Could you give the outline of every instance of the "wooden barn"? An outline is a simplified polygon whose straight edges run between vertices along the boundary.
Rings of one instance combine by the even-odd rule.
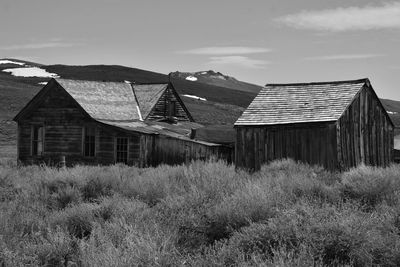
[[[86,81],[59,79],[52,79],[44,87],[17,115],[14,119],[18,124],[17,150],[19,162],[23,164],[57,164],[61,158],[65,158],[67,165],[80,164],[106,164],[123,163],[142,167],[153,166],[163,163],[172,164],[179,164],[195,159],[206,159],[212,157],[222,158],[232,162],[232,149],[224,145],[193,139],[192,129],[203,127],[195,122],[171,83],[133,85],[124,83]]]
[[[259,170],[262,164],[276,159],[289,158],[314,165],[320,165],[330,170],[344,170],[358,165],[362,163],[375,166],[387,166],[393,161],[393,133],[394,125],[373,89],[368,78],[360,80],[311,83],[283,84],[267,84],[252,102],[235,124],[236,132],[236,149],[235,158],[236,166],[250,170]]]

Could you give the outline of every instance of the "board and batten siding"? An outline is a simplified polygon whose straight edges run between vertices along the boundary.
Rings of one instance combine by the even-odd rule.
[[[303,124],[298,124],[263,126],[236,126],[237,137],[236,135],[235,162],[237,167],[247,169],[251,171],[259,170],[262,164],[279,159],[291,158],[297,161],[301,161],[313,165],[321,165],[328,169],[333,169],[337,167],[336,152],[336,128],[334,123],[307,123]]]
[[[180,164],[189,163],[193,160],[208,160],[213,158],[216,159],[224,160],[229,163],[231,163],[233,159],[233,148],[222,145],[213,145],[182,139],[175,138],[161,135],[154,136],[154,147],[153,158],[152,158],[154,165],[165,164],[173,165]]]
[[[372,88],[366,84],[357,94],[338,120],[314,123],[301,123],[249,126],[244,125],[236,126],[236,153],[235,158],[237,167],[247,169],[252,171],[259,170],[262,164],[278,159],[288,158],[314,165],[319,165],[329,170],[345,170],[362,164],[384,167],[389,165],[394,159],[394,127],[382,105]]]
[[[368,86],[364,86],[349,107],[345,111],[341,117],[337,122],[338,150],[338,160],[341,169],[347,169],[363,163],[367,165],[378,166],[388,166],[393,160],[393,152],[394,144],[393,127],[383,107],[379,101],[375,93]]]

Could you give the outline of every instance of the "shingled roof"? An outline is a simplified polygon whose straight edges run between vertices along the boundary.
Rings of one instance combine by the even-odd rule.
[[[364,85],[369,85],[369,79],[361,79],[359,80],[310,83],[282,84],[267,84],[259,93],[235,124],[236,126],[245,125],[266,125],[285,124],[309,122],[337,121]]]
[[[138,101],[141,113],[143,119],[147,118],[147,117],[163,93],[164,93],[168,86],[167,82],[166,84],[132,84],[134,91]]]
[[[93,119],[98,120],[123,121],[140,120],[141,117],[139,108],[130,84],[113,82],[103,82],[78,80],[56,79],[57,83],[61,85],[77,102]]]

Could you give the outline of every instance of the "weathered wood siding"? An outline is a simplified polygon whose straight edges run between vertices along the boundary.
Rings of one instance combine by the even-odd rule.
[[[152,120],[163,118],[167,118],[169,115],[169,107],[172,101],[175,103],[175,113],[174,117],[175,117],[180,121],[190,121],[190,119],[187,113],[181,104],[176,97],[171,88],[167,88],[156,104],[153,109],[149,114],[147,118],[147,119]]]
[[[80,163],[91,164],[111,164],[115,163],[115,137],[128,137],[129,143],[128,164],[133,165],[140,165],[140,143],[139,134],[131,132],[130,133],[100,124],[85,116],[79,107],[67,93],[55,84],[43,97],[39,105],[28,115],[22,120],[18,122],[18,160],[23,163],[28,164],[44,163],[54,165],[59,161],[61,156],[65,156],[68,165]],[[33,156],[31,138],[32,125],[42,125],[44,128],[44,149],[42,156]],[[95,157],[85,157],[83,154],[83,127],[90,126],[95,127]]]
[[[38,163],[42,162],[48,164],[55,159],[59,160],[59,155],[68,155],[69,158],[74,160],[81,157],[82,137],[82,124],[88,121],[76,104],[66,92],[55,85],[43,96],[40,103],[33,111],[18,122],[18,159],[24,163]],[[42,156],[32,156],[31,145],[31,137],[32,125],[42,125],[44,128],[44,152]]]
[[[128,165],[140,166],[142,165],[140,155],[140,134],[138,133],[123,131],[117,129],[113,127],[110,127],[98,124],[96,128],[96,159],[98,164],[106,165],[110,164],[114,164],[116,159],[116,137],[124,137],[128,138]]]
[[[219,145],[214,145],[212,146],[188,140],[184,140],[170,137],[166,136],[159,135],[154,137],[154,149],[152,161],[153,161],[153,165],[166,164],[174,165],[177,164],[188,163],[193,160],[207,160],[212,158],[225,160],[229,163],[232,163],[234,151],[233,148],[225,146]]]
[[[235,162],[237,167],[244,168],[253,171],[259,170],[262,164],[268,162],[278,159],[291,158],[297,161],[300,161],[314,165],[321,165],[328,169],[334,169],[337,167],[336,144],[336,128],[334,123],[305,123],[299,124],[265,126],[236,126],[236,145]]]
[[[338,158],[340,169],[347,169],[356,166],[362,163],[375,166],[388,166],[393,160],[393,145],[394,140],[393,133],[393,127],[381,104],[373,91],[369,87],[364,86],[352,103],[346,110],[337,123],[337,133]]]
[[[345,170],[363,163],[369,165],[387,167],[394,159],[394,145],[393,126],[378,98],[371,88],[366,85],[356,96],[352,102],[346,109],[338,121],[329,123],[309,123],[266,126],[237,126],[236,155],[236,166],[252,170],[259,170],[262,163],[281,158],[290,158],[311,164],[321,165],[330,170]]]

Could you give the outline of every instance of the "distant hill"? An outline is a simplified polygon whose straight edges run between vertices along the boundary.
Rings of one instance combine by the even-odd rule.
[[[223,73],[213,71],[212,69],[207,71],[191,72],[178,72],[178,71],[171,73],[174,78],[178,78],[184,80],[190,81],[196,83],[201,83],[215,86],[224,87],[235,90],[253,93],[256,94],[261,90],[261,86],[237,80],[236,78],[222,74]]]
[[[381,99],[381,101],[383,105],[389,114],[394,124],[398,127],[400,127],[400,101],[396,101],[387,99]],[[400,132],[399,133],[400,135]]]

